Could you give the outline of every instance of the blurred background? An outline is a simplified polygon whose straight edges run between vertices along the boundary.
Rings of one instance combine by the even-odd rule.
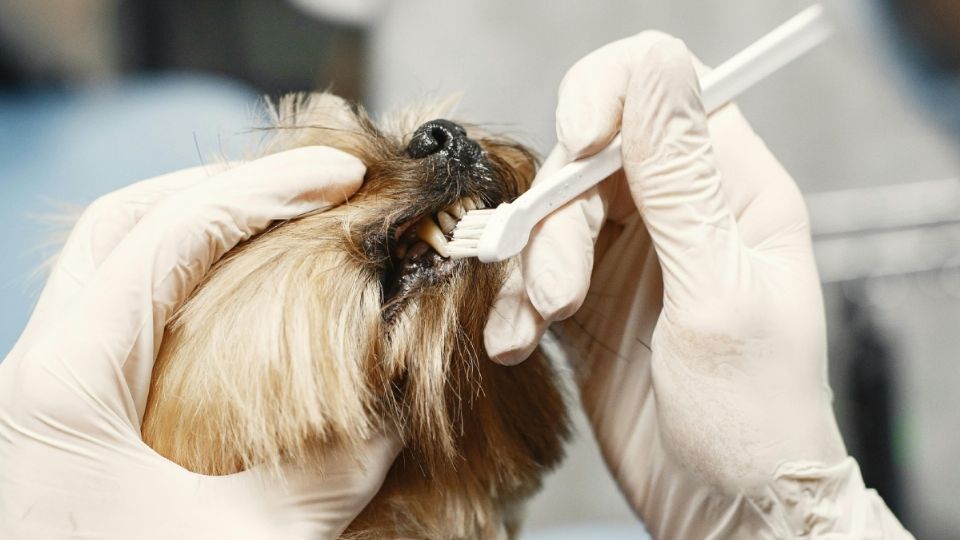
[[[293,91],[329,89],[378,113],[413,100],[464,92],[457,116],[515,136],[544,154],[554,145],[553,113],[557,86],[566,69],[586,53],[610,41],[653,27],[681,37],[707,64],[717,64],[811,3],[797,0],[656,1],[486,0],[0,0],[0,254],[0,358],[21,332],[43,280],[36,270],[53,249],[44,218],[136,180],[224,157],[240,157],[256,143],[258,98]],[[796,179],[808,199],[827,304],[832,381],[837,413],[850,451],[860,461],[864,477],[919,539],[960,539],[960,366],[955,365],[960,337],[960,134],[937,122],[949,114],[918,81],[934,81],[933,67],[960,67],[960,14],[953,0],[853,0],[826,5],[840,30],[828,43],[751,90],[738,101],[755,128]],[[527,538],[642,537],[642,529],[610,481],[583,418],[578,418],[578,436],[566,462],[532,503]],[[909,42],[912,35],[933,36],[939,52],[893,53],[892,44]]]

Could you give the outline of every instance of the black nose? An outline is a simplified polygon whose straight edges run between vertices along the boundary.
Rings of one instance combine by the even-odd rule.
[[[479,145],[474,141],[468,138],[465,129],[456,123],[443,119],[436,119],[421,125],[414,133],[406,151],[409,156],[416,159],[424,158],[432,155],[436,155],[465,164],[473,164],[479,160],[481,152]]]

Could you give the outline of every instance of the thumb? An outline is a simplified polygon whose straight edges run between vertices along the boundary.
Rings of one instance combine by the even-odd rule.
[[[258,501],[250,506],[264,512],[276,538],[338,538],[377,493],[402,447],[402,440],[392,431],[384,431],[366,440],[357,448],[333,448],[326,451],[318,467],[303,467],[295,464],[283,463],[278,468],[267,465],[261,465],[240,473],[223,477],[209,477],[210,481],[221,483],[220,488],[231,497]]]
[[[328,147],[302,147],[252,161],[167,198],[150,210],[112,250],[79,294],[47,330],[50,339],[40,340],[28,353],[38,362],[32,369],[53,371],[58,377],[38,377],[48,385],[66,385],[71,392],[46,392],[41,405],[48,413],[68,416],[82,424],[90,414],[72,418],[85,409],[80,404],[108,411],[124,420],[127,428],[138,429],[144,411],[154,361],[167,320],[215,262],[238,243],[258,233],[275,220],[291,219],[304,213],[340,203],[360,185],[366,169],[361,161],[345,153]]]
[[[678,303],[712,294],[724,289],[723,281],[739,268],[740,245],[736,223],[726,201],[714,157],[707,119],[701,100],[698,80],[689,52],[681,41],[666,36],[641,34],[600,49],[580,62],[576,79],[585,81],[608,80],[609,84],[590,83],[586,90],[568,79],[564,88],[579,99],[590,99],[595,102],[622,103],[621,131],[623,140],[623,166],[631,194],[649,232],[663,270],[665,308],[677,307]],[[564,127],[588,124],[577,117],[585,111],[566,100],[562,91],[558,107],[558,132],[562,134],[575,130]],[[592,138],[581,133],[576,144],[584,148],[582,140]],[[612,69],[620,71],[613,76],[606,72]]]

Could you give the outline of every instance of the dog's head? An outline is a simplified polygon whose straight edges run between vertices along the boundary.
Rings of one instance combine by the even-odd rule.
[[[368,167],[362,188],[348,201],[342,236],[343,247],[379,281],[382,300],[381,318],[389,327],[413,299],[441,294],[443,289],[456,280],[484,281],[480,274],[498,272],[497,266],[486,266],[470,260],[453,260],[448,257],[446,246],[456,222],[465,212],[477,208],[491,208],[513,199],[528,187],[535,169],[535,158],[526,148],[514,142],[486,135],[478,129],[441,118],[420,119],[434,113],[432,109],[412,110],[387,122],[387,129],[378,128],[361,110],[352,109],[328,94],[314,99],[331,108],[340,107],[339,114],[327,116],[325,125],[320,125],[313,141],[340,148],[360,158]],[[289,116],[297,117],[297,109],[317,110],[317,104],[308,101],[280,108]],[[341,124],[331,125],[331,119]]]
[[[218,408],[196,414],[202,430],[221,438],[206,447],[225,447],[223,472],[280,456],[309,457],[314,440],[354,444],[385,423],[398,426],[424,470],[457,456],[477,461],[500,460],[503,478],[530,473],[558,460],[567,417],[547,364],[539,361],[512,368],[497,367],[486,358],[482,334],[494,300],[505,279],[510,263],[483,264],[475,259],[451,259],[443,255],[454,221],[470,207],[492,207],[516,197],[528,187],[537,165],[531,153],[518,144],[442,118],[444,107],[413,107],[375,124],[365,113],[328,94],[284,99],[275,109],[267,152],[311,145],[330,145],[359,157],[368,167],[362,187],[343,205],[283,222],[232,250],[214,268],[169,325],[157,366],[153,395],[166,378],[179,386],[166,392],[204,397]],[[205,402],[179,408],[200,410]]]

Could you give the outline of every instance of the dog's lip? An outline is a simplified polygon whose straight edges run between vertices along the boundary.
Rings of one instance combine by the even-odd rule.
[[[382,303],[384,320],[390,321],[399,313],[406,300],[415,296],[427,288],[439,284],[463,267],[463,262],[451,259],[446,254],[446,243],[451,240],[453,229],[460,218],[467,212],[476,208],[484,208],[488,206],[480,196],[459,197],[454,203],[438,209],[420,210],[400,217],[388,230],[386,246],[387,254],[380,269],[383,299]]]
[[[417,238],[416,232],[410,229],[424,217],[414,217],[404,222],[398,228],[401,232],[392,246],[388,264],[381,271],[382,303],[383,317],[386,322],[392,321],[405,305],[405,301],[415,296],[421,291],[447,277],[453,270],[456,261],[443,257],[424,241]]]
[[[444,258],[448,258],[447,244],[452,238],[452,233],[458,222],[467,212],[476,209],[482,209],[488,206],[480,196],[463,196],[440,209],[418,213],[412,217],[398,220],[399,224],[391,228],[390,242],[393,246],[388,246],[393,257],[402,258],[404,254],[395,252],[402,247],[401,241],[405,236],[410,237],[408,233],[411,228],[416,228],[415,236],[427,244],[436,252]],[[411,247],[412,243],[408,242],[407,248]],[[416,241],[412,237],[407,240]]]
[[[412,226],[429,214],[429,212],[424,212],[411,218],[407,219],[394,227],[394,231],[392,235],[392,239],[394,242],[398,241],[405,232]]]

